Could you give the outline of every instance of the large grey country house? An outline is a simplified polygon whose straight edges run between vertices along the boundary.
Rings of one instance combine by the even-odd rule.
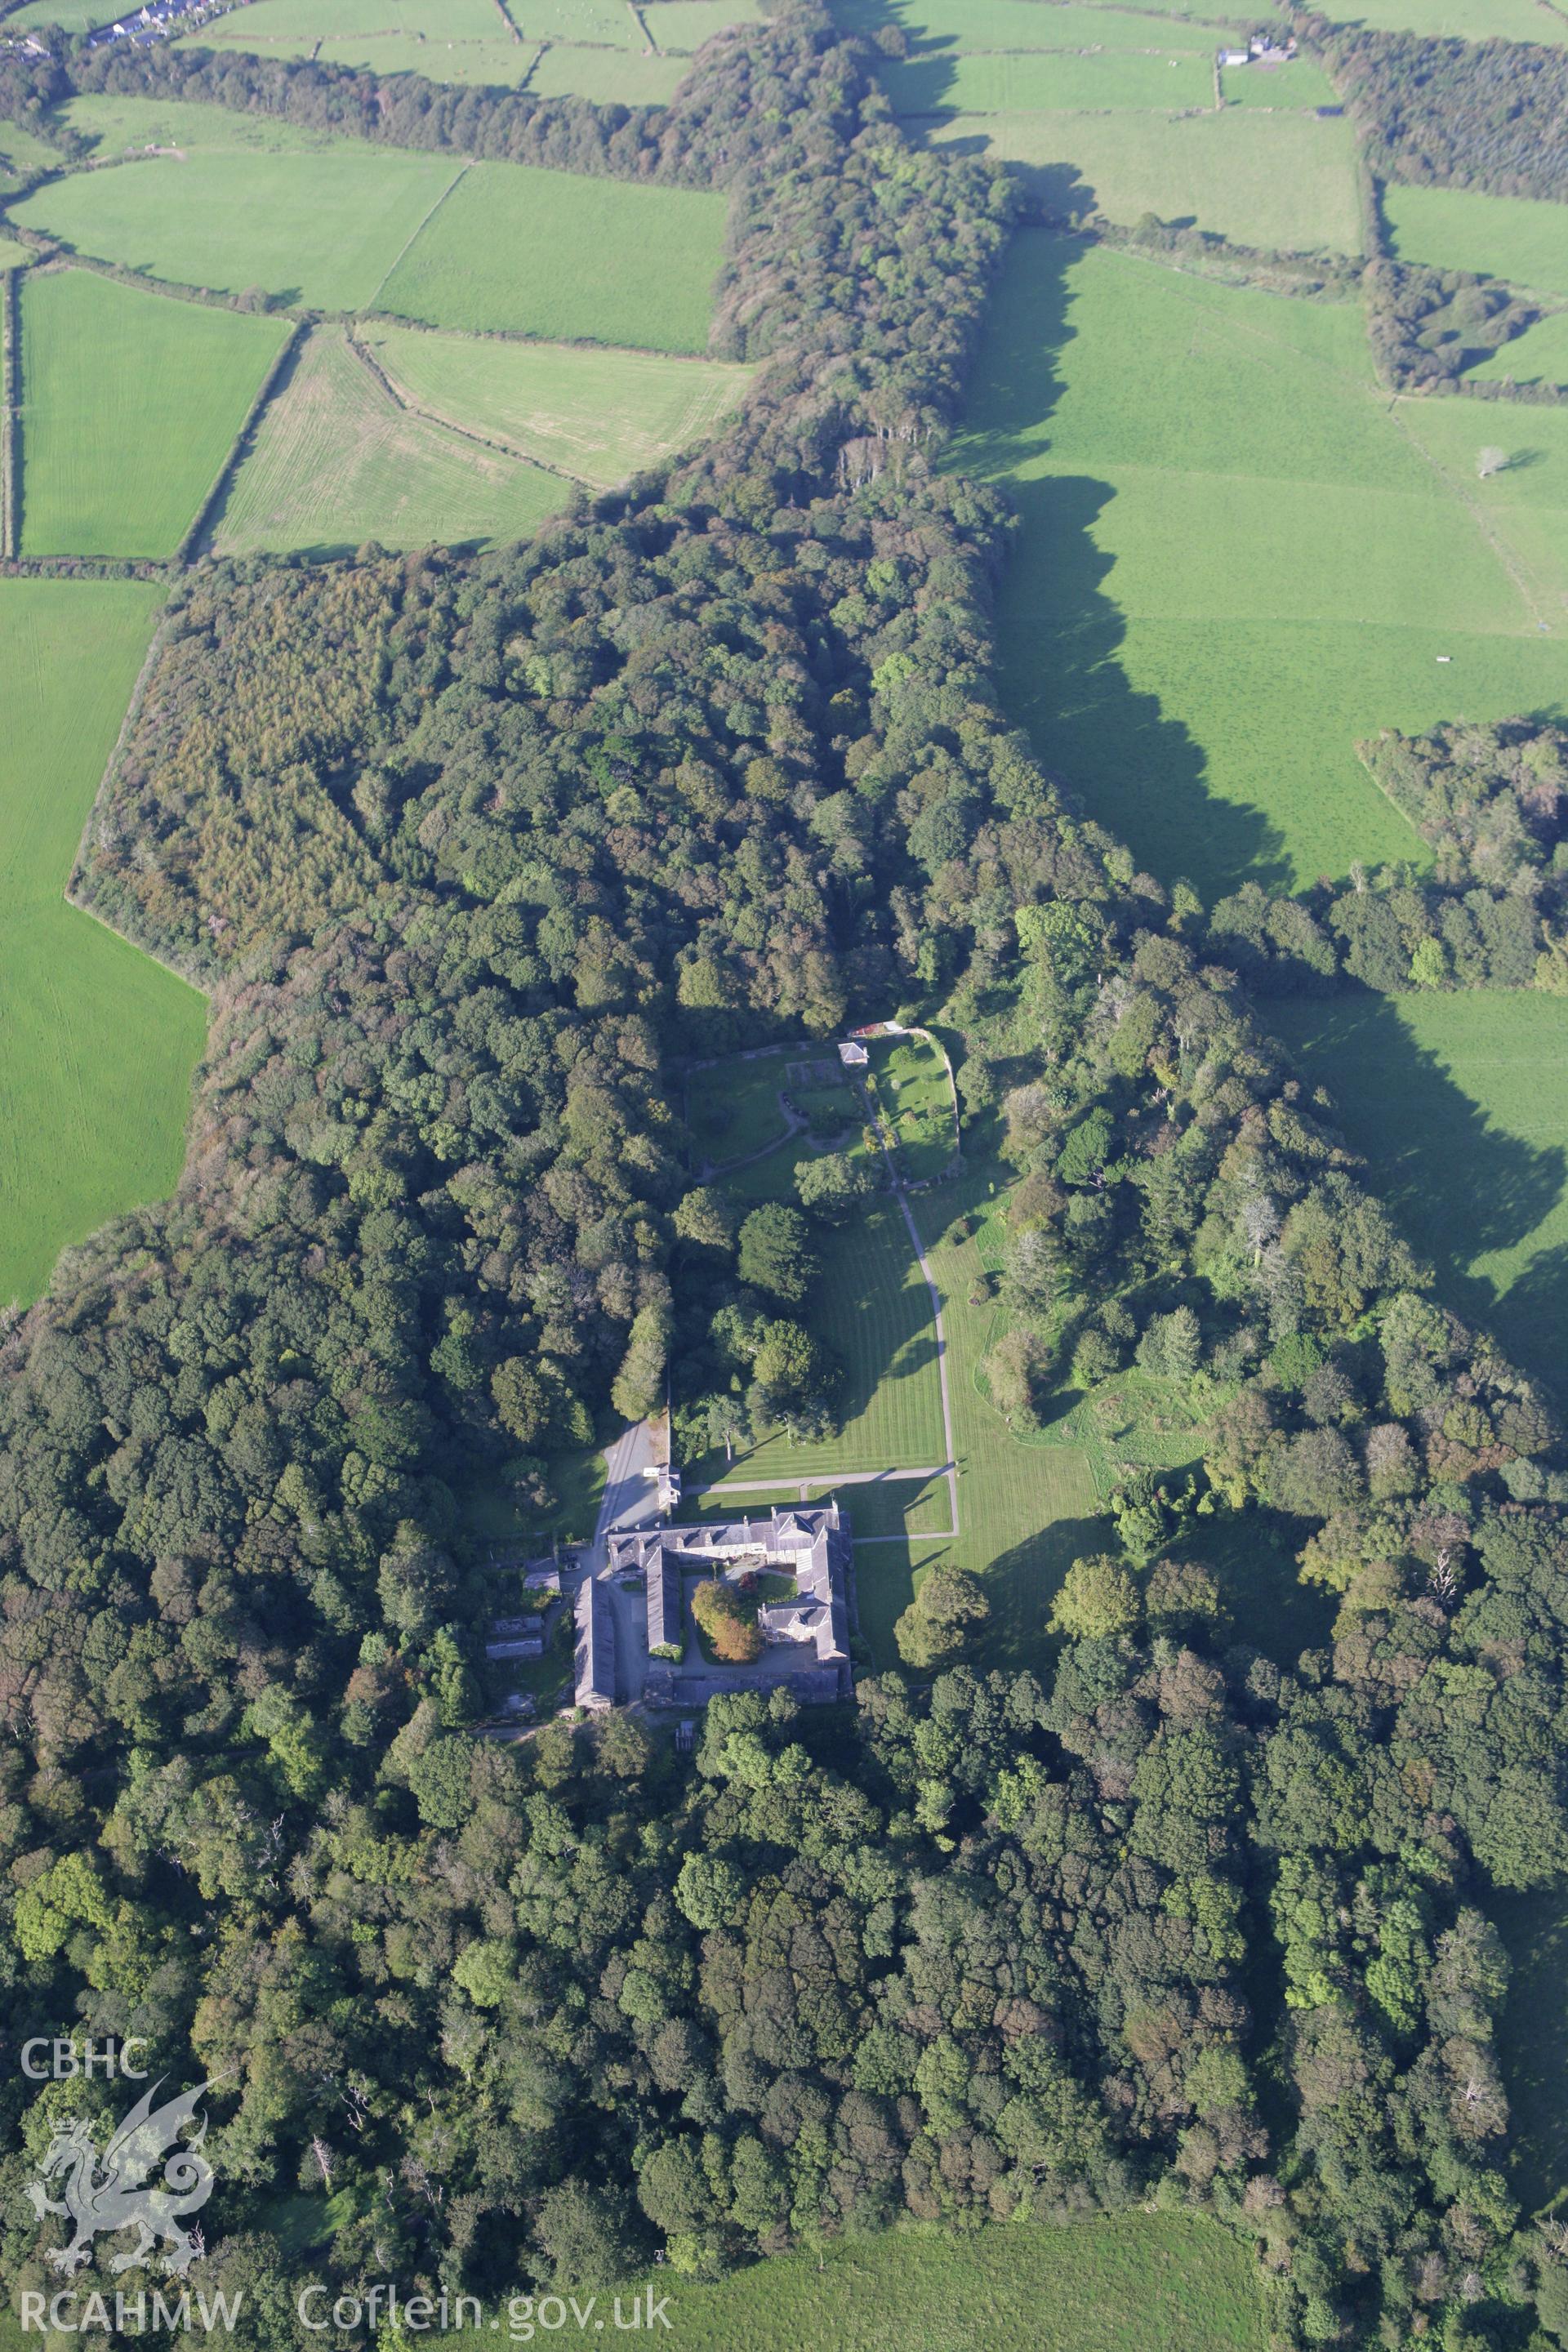
[[[849,1641],[852,1615],[852,1544],[848,1519],[835,1502],[775,1508],[766,1516],[706,1525],[673,1526],[610,1534],[607,1564],[599,1576],[585,1578],[576,1598],[576,1703],[597,1712],[638,1694],[652,1705],[700,1705],[719,1692],[785,1686],[804,1701],[828,1702],[851,1695]],[[761,1605],[756,1616],[764,1644],[760,1657],[747,1664],[709,1663],[687,1626],[687,1587],[699,1579],[719,1575],[738,1579],[752,1570],[781,1574],[794,1580],[794,1592]],[[640,1606],[616,1608],[629,1590]]]

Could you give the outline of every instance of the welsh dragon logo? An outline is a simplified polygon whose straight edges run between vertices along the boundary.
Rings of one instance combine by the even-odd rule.
[[[100,2152],[95,2144],[90,2123],[82,2117],[57,2125],[40,2168],[40,2178],[27,2184],[26,2193],[40,2219],[51,2213],[68,2218],[75,2230],[69,2245],[48,2252],[48,2263],[68,2273],[87,2263],[94,2238],[134,2228],[139,2242],[110,2262],[116,2273],[146,2261],[160,2240],[170,2248],[160,2265],[163,2272],[182,2274],[205,2252],[199,2235],[187,2225],[209,2197],[215,2176],[201,2151],[206,2130],[205,2116],[189,2141],[178,2138],[210,2084],[203,2084],[153,2109],[152,2104],[163,2077],[146,2091]],[[46,2184],[63,2175],[65,2190],[59,2202],[49,2198]],[[164,2158],[161,2183],[144,2186],[150,2172]]]

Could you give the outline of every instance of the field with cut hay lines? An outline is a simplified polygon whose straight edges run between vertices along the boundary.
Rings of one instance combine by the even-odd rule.
[[[351,551],[370,539],[388,547],[494,542],[525,535],[565,502],[571,486],[525,460],[480,446],[443,425],[401,409],[338,327],[314,330],[271,402],[226,498],[213,540],[216,552]]]
[[[362,329],[361,339],[393,382],[417,407],[603,488],[614,485],[718,429],[743,398],[755,371],[742,366],[689,361],[650,352],[600,351],[576,346],[456,336],[377,323]]]

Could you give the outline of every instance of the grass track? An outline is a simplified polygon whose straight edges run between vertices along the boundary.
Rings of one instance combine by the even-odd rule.
[[[1445,1299],[1497,1336],[1512,1358],[1563,1395],[1563,1334],[1568,1327],[1568,1001],[1530,992],[1479,992],[1324,1003],[1286,1001],[1268,1006],[1268,1023],[1299,1057],[1311,1080],[1328,1087],[1351,1144],[1369,1159],[1371,1188],[1389,1203],[1415,1247],[1433,1262]]]
[[[1152,869],[1215,894],[1247,877],[1300,884],[1366,862],[1425,856],[1418,839],[1365,777],[1352,745],[1383,725],[1418,729],[1460,714],[1479,719],[1561,706],[1568,683],[1547,548],[1528,545],[1542,525],[1441,463],[1407,431],[1371,380],[1358,310],[1218,286],[1136,257],[1026,231],[1014,243],[975,365],[969,421],[954,463],[1007,481],[1026,523],[999,598],[998,637],[1006,698],[1043,755]],[[1489,435],[1502,428],[1489,410],[1471,421]]]
[[[402,410],[350,348],[341,328],[314,330],[282,387],[270,402],[251,449],[228,490],[213,543],[216,551],[351,551],[371,538],[390,548],[493,542],[527,535],[567,501],[571,485],[529,463],[479,446],[444,426]]]
[[[6,720],[0,731],[0,1299],[32,1299],[44,1286],[61,1246],[85,1238],[111,1215],[171,1191],[179,1172],[191,1076],[205,1035],[205,999],[61,898],[79,839],[150,637],[158,593],[142,583],[12,579],[0,583],[0,691]]]
[[[614,182],[506,163],[479,163],[471,168],[423,228],[377,293],[375,307],[435,325],[468,330],[505,329],[549,339],[700,353],[707,344],[713,280],[721,264],[725,199],[718,194]]]
[[[173,555],[211,488],[286,331],[279,322],[142,292],[80,268],[31,274],[22,292],[23,489],[21,551],[25,557],[72,554],[157,558]]]
[[[58,236],[74,248],[178,283],[237,293],[254,286],[309,307],[337,310],[363,308],[461,169],[460,160],[343,140],[318,149],[281,152],[209,149],[77,174],[42,187],[15,208],[16,219]]]
[[[1230,108],[1175,120],[1154,114],[1047,112],[963,116],[932,126],[933,142],[1018,163],[1047,209],[1063,216],[1098,211],[1114,223],[1131,225],[1151,210],[1166,220],[1184,219],[1245,244],[1282,250],[1361,252],[1362,229],[1355,187],[1353,135],[1347,121],[1321,121],[1308,113]]]
[[[415,404],[429,413],[507,445],[598,487],[609,488],[717,430],[742,400],[755,373],[748,367],[679,360],[660,353],[599,351],[580,347],[465,337],[381,325],[365,327],[361,336],[389,377]]]

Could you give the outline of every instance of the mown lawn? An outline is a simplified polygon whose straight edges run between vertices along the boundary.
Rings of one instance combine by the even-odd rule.
[[[1430,1258],[1447,1302],[1495,1334],[1516,1361],[1564,1395],[1563,1334],[1568,1327],[1568,1001],[1536,992],[1488,992],[1321,1003],[1283,1001],[1268,1006],[1268,1023],[1299,1056],[1310,1081],[1327,1086],[1351,1144],[1368,1158],[1370,1187],[1391,1206],[1415,1248]]]
[[[572,486],[526,460],[483,447],[447,427],[402,409],[350,347],[341,328],[325,326],[313,330],[260,421],[252,446],[226,491],[213,545],[220,554],[257,551],[350,552],[372,538],[388,548],[491,543],[527,535],[567,501]]]
[[[79,839],[150,638],[159,594],[142,583],[13,579],[0,583],[0,1301],[33,1299],[43,1288],[62,1245],[84,1239],[109,1217],[172,1191],[180,1169],[192,1072],[205,1036],[205,999],[61,898]]]
[[[1082,1447],[1047,1434],[1026,1440],[1014,1434],[985,1392],[980,1366],[1004,1324],[989,1297],[977,1297],[978,1277],[1001,1260],[999,1213],[1005,1192],[994,1168],[967,1166],[957,1181],[910,1201],[941,1297],[960,1494],[961,1534],[954,1544],[912,1544],[907,1562],[873,1552],[879,1608],[889,1622],[905,1604],[919,1577],[938,1557],[985,1577],[993,1614],[982,1648],[985,1664],[1043,1665],[1052,1647],[1044,1630],[1051,1597],[1074,1558],[1104,1547],[1109,1530],[1089,1459]],[[970,1219],[978,1229],[961,1240],[956,1226]],[[866,1587],[861,1585],[862,1615],[868,1612]]]
[[[167,281],[235,293],[256,288],[307,307],[335,310],[365,308],[427,215],[463,170],[460,159],[341,140],[321,147],[279,151],[212,146],[67,176],[37,190],[15,208],[15,217],[81,252],[138,269]]]
[[[653,2293],[668,2299],[668,2345],[681,2352],[1262,2352],[1266,2335],[1247,2249],[1212,2222],[1193,2215],[1137,2213],[1061,2228],[1037,2223],[996,2224],[964,2234],[903,2230],[765,2261],[712,2284],[684,2282],[667,2270],[655,2273]],[[456,2336],[441,2340],[450,2352],[464,2340]]]
[[[1414,439],[1372,382],[1359,310],[1215,285],[1133,257],[1028,230],[1015,239],[977,359],[966,429],[951,462],[1007,483],[1026,524],[1000,590],[997,628],[1005,696],[1044,757],[1152,870],[1215,895],[1248,877],[1299,886],[1363,862],[1424,857],[1421,843],[1365,776],[1353,744],[1384,725],[1417,730],[1462,713],[1476,719],[1557,705],[1565,684],[1562,651],[1548,632],[1552,602],[1520,566],[1468,483]]]
[[[748,367],[677,358],[660,353],[598,350],[570,345],[460,336],[391,325],[366,326],[361,338],[401,392],[425,410],[597,486],[609,488],[715,432],[742,400],[756,371]]]
[[[377,308],[439,326],[468,330],[506,329],[543,338],[698,353],[706,348],[714,281],[721,268],[726,201],[721,194],[631,184],[489,162],[472,166],[428,221],[379,291]]]
[[[952,1165],[956,1147],[952,1083],[940,1048],[928,1037],[912,1035],[871,1040],[868,1047],[878,1109],[896,1150],[906,1181],[921,1183],[943,1176]]]
[[[850,1224],[819,1234],[822,1271],[808,1301],[807,1321],[844,1367],[838,1433],[817,1444],[795,1444],[780,1433],[738,1452],[727,1468],[721,1454],[689,1470],[692,1480],[722,1478],[739,1488],[773,1477],[828,1478],[842,1471],[937,1466],[946,1459],[934,1331],[930,1301],[896,1201],[883,1195]]]
[[[957,115],[933,123],[932,142],[1016,163],[1048,211],[1068,217],[1097,210],[1114,223],[1133,225],[1151,210],[1163,220],[1187,220],[1243,244],[1275,250],[1361,252],[1363,235],[1356,191],[1354,138],[1348,121],[1321,121],[1303,111],[1230,108],[1173,118],[1152,113],[1044,110]]]
[[[1389,182],[1383,190],[1383,204],[1399,259],[1500,278],[1514,285],[1568,295],[1568,236],[1564,235],[1561,205],[1522,197],[1504,197],[1446,187],[1415,187]],[[1558,19],[1560,37],[1568,37],[1568,19]]]
[[[279,320],[248,317],[124,286],[85,269],[29,274],[22,291],[22,553],[26,558],[68,554],[155,558],[172,555],[211,490],[286,331]]]
[[[691,1071],[687,1079],[687,1122],[700,1154],[721,1171],[784,1139],[789,1127],[779,1100],[791,1062],[799,1062],[807,1049],[791,1046],[752,1055],[729,1056]]]

